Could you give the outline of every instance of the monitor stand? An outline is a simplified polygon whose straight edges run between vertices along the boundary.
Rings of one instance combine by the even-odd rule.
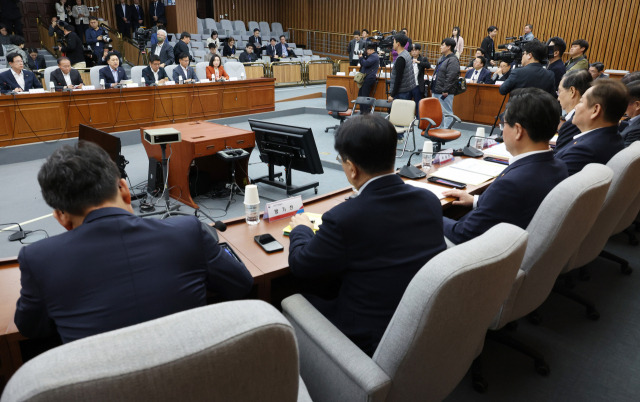
[[[291,160],[285,167],[285,183],[275,180],[276,177],[281,177],[283,173],[274,173],[274,164],[268,163],[268,167],[269,171],[267,176],[263,176],[253,180],[253,183],[263,183],[286,190],[286,195],[289,196],[303,191],[309,189],[314,188],[315,194],[318,194],[318,188],[319,182],[314,182],[299,186],[292,186],[292,171],[289,167]]]

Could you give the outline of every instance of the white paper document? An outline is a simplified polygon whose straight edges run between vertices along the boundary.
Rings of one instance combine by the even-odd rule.
[[[408,180],[404,183],[415,187],[422,188],[432,192],[433,193],[439,198],[437,199],[442,199],[446,197],[442,194],[442,192],[447,190],[447,189],[439,186],[428,183],[411,180]]]
[[[466,170],[472,172],[490,176],[494,178],[501,174],[504,169],[508,166],[500,164],[477,159],[470,159],[465,159],[450,166],[454,168]]]
[[[439,169],[435,172],[429,175],[429,177],[435,176],[444,179],[458,182],[470,185],[478,185],[483,183],[493,178],[493,176],[477,173],[469,171],[462,169],[458,169],[453,166],[447,166]]]

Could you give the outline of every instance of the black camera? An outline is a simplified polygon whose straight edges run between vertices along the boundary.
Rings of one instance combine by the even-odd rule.
[[[58,45],[53,47],[52,49],[55,51],[60,51],[62,47],[66,47],[67,46],[67,42],[65,37],[64,36],[57,39]]]
[[[507,37],[506,40],[514,40],[510,43],[502,44],[498,45],[498,49],[503,49],[504,51],[495,53],[494,58],[499,61],[504,61],[510,64],[516,61],[518,65],[521,64],[522,58],[522,49],[524,44],[529,41],[524,40],[522,36],[518,37],[514,36],[515,37]]]
[[[102,34],[102,42],[107,43],[111,42],[112,40],[108,35],[106,32]]]
[[[134,33],[134,39],[137,43],[140,50],[144,50],[146,46],[146,43],[151,40],[151,34],[152,36],[151,30],[141,26]]]

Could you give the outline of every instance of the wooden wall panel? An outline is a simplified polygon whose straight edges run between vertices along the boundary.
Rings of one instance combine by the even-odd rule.
[[[524,25],[530,23],[534,25],[534,33],[541,41],[553,36],[560,36],[567,42],[582,38],[587,39],[591,45],[586,55],[591,62],[602,61],[608,69],[640,70],[640,35],[636,33],[640,22],[640,1],[636,0],[407,0],[386,1],[378,0],[352,0],[348,2],[337,0],[282,0],[277,3],[286,12],[272,16],[263,8],[272,6],[274,0],[237,0],[235,5],[255,3],[256,13],[235,10],[239,19],[252,20],[281,21],[285,27],[349,34],[355,29],[369,28],[386,32],[407,27],[412,38],[420,42],[437,43],[450,34],[453,26],[457,25],[461,27],[467,51],[477,48],[487,33],[487,26],[496,25],[499,29],[497,43],[504,43],[504,37],[522,35]],[[230,10],[234,0],[214,0],[216,15],[223,5]]]

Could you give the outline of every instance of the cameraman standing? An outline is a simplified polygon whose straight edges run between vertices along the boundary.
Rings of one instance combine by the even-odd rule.
[[[509,77],[499,88],[500,94],[505,95],[514,89],[519,88],[526,88],[533,87],[542,89],[551,94],[552,96],[557,97],[557,88],[555,84],[555,75],[553,72],[543,68],[541,61],[546,59],[547,55],[547,46],[536,39],[532,41],[526,42],[522,45],[522,68],[513,69]]]
[[[432,96],[438,99],[442,108],[443,115],[453,115],[453,101],[460,72],[460,67],[459,60],[455,55],[454,50],[456,46],[456,42],[453,38],[449,37],[444,39],[441,43],[440,49],[442,56],[439,60],[435,68],[431,84]],[[451,119],[448,117],[442,119],[441,127],[447,127]]]
[[[89,19],[90,28],[87,29],[85,35],[87,43],[91,48],[94,55],[98,60],[102,56],[106,41],[108,43],[108,37],[106,33],[103,28],[99,27],[99,23],[97,17],[91,16]]]
[[[377,78],[377,74],[379,69],[380,61],[378,54],[376,52],[378,46],[374,43],[368,42],[366,46],[365,54],[360,56],[359,62],[360,66],[360,72],[365,74],[365,78],[360,89],[359,88],[358,96],[363,96],[367,97],[371,96],[371,91],[375,86]],[[362,113],[369,113],[370,109],[369,105],[361,105],[360,109]]]
[[[70,25],[60,21],[64,34],[62,41],[61,51],[69,58],[73,68],[86,68],[86,63],[84,57],[82,39],[75,33]]]

